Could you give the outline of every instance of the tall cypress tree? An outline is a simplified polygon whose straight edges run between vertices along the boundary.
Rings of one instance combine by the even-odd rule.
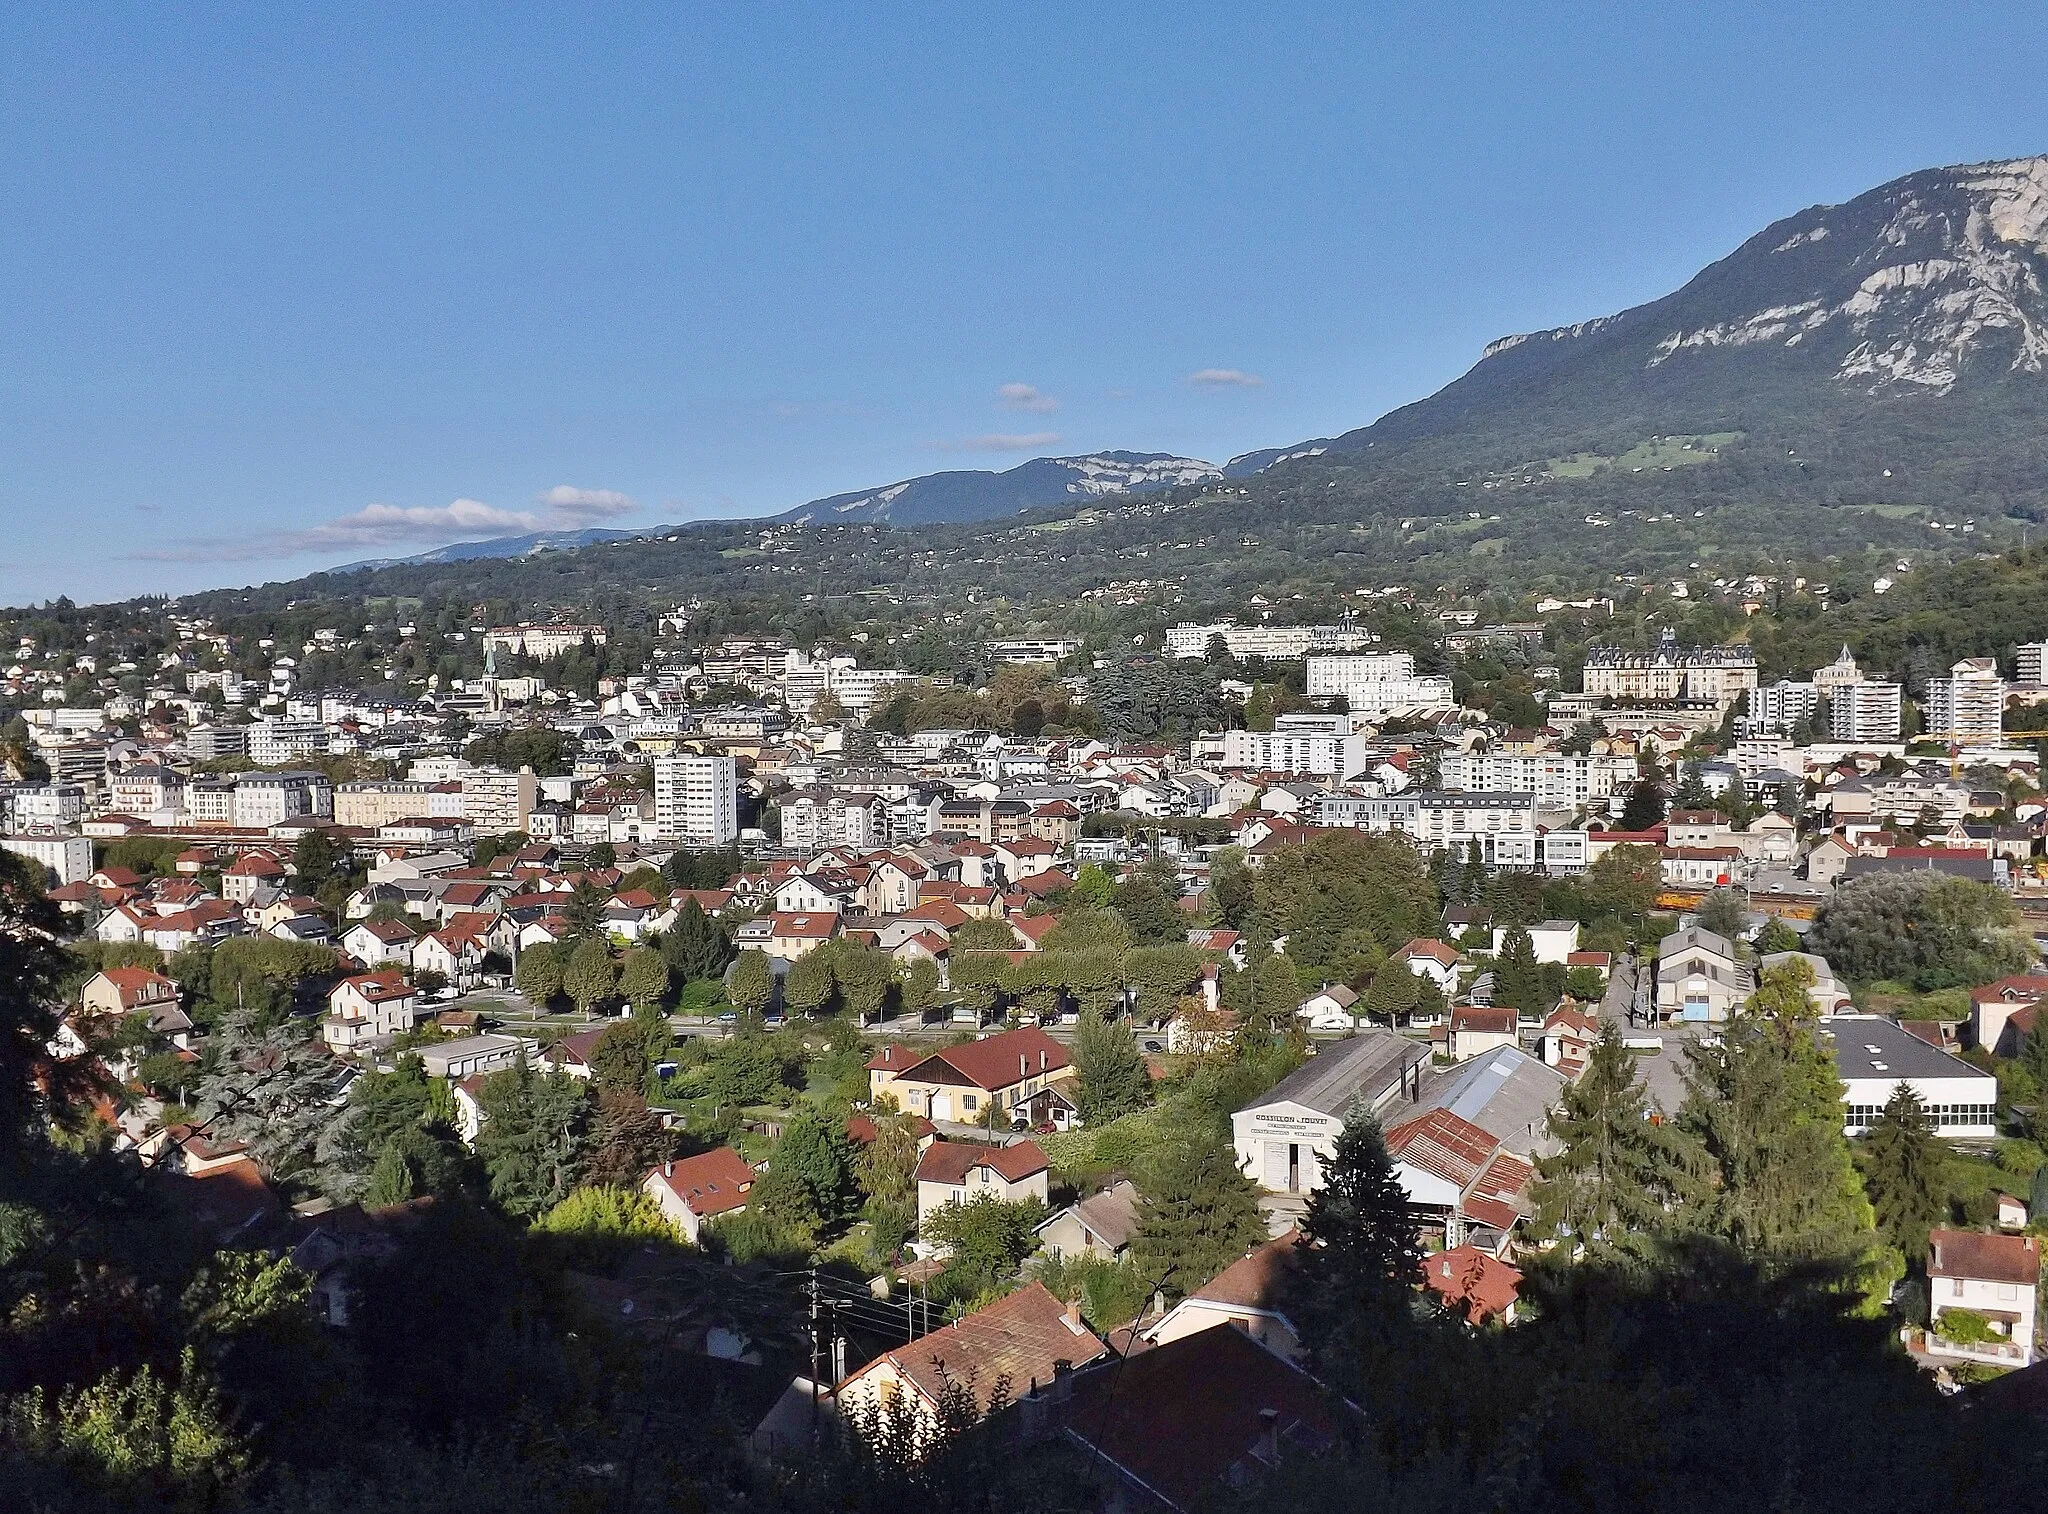
[[[1943,1172],[1945,1157],[1925,1108],[1909,1085],[1900,1081],[1866,1140],[1864,1179],[1880,1237],[1912,1262],[1924,1253],[1930,1228],[1943,1217],[1946,1206]]]
[[[1091,1125],[1103,1124],[1142,1106],[1148,1089],[1148,1075],[1131,1034],[1121,1023],[1110,1023],[1091,1007],[1080,1015],[1074,1049],[1078,1076],[1076,1099],[1084,1119]]]
[[[1496,1006],[1510,1007],[1529,1014],[1542,1008],[1545,995],[1541,969],[1535,956],[1532,938],[1524,927],[1517,925],[1506,931],[1495,967],[1493,1001]]]
[[[1556,1154],[1536,1159],[1537,1180],[1533,1192],[1539,1224],[1596,1254],[1634,1251],[1669,1227],[1674,1215],[1694,1186],[1690,1168],[1694,1150],[1676,1130],[1652,1121],[1647,1092],[1638,1078],[1636,1056],[1625,1046],[1617,1026],[1609,1021],[1593,1045],[1583,1075],[1564,1088],[1559,1105],[1549,1115],[1549,1132],[1561,1145]]]
[[[1395,1171],[1380,1124],[1372,1114],[1361,1109],[1350,1116],[1337,1139],[1332,1158],[1322,1166],[1322,1184],[1311,1193],[1301,1231],[1313,1249],[1311,1271],[1319,1292],[1334,1301],[1356,1302],[1400,1296],[1420,1283],[1421,1256],[1414,1208]]]

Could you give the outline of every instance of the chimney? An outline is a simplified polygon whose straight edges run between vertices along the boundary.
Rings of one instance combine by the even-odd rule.
[[[1042,1048],[1040,1052],[1040,1070],[1043,1071],[1047,1070],[1048,1064],[1048,1052]]]
[[[666,1178],[672,1176],[673,1168],[673,1160],[663,1162],[663,1176]]]
[[[1020,1052],[1019,1059],[1019,1074],[1020,1080],[1028,1076],[1028,1054]]]
[[[1260,1433],[1252,1453],[1257,1459],[1270,1465],[1277,1464],[1279,1458],[1278,1449],[1278,1432],[1279,1410],[1270,1407],[1259,1410]]]
[[[1065,1312],[1065,1318],[1069,1328],[1077,1333],[1085,1328],[1081,1315],[1078,1301],[1068,1302]]]

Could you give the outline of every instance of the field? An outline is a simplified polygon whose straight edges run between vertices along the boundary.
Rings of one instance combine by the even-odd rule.
[[[1584,453],[1549,460],[1544,466],[1544,476],[1556,479],[1585,479],[1607,468],[1641,472],[1656,468],[1662,471],[1716,461],[1719,448],[1741,440],[1741,432],[1724,432],[1692,436],[1675,436],[1655,438],[1638,444],[1618,456]]]

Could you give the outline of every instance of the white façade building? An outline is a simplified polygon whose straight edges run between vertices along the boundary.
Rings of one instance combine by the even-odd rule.
[[[1336,1140],[1350,1114],[1359,1107],[1381,1115],[1383,1123],[1393,1124],[1393,1105],[1404,1107],[1416,1097],[1431,1053],[1426,1045],[1378,1028],[1324,1047],[1270,1090],[1261,1100],[1233,1114],[1233,1143],[1239,1167],[1256,1185],[1273,1192],[1308,1193],[1322,1185],[1322,1163],[1333,1156]]]
[[[1998,1094],[1996,1078],[1915,1037],[1893,1020],[1873,1015],[1852,1014],[1824,1017],[1817,1023],[1831,1040],[1839,1075],[1844,1085],[1845,1133],[1851,1136],[1867,1135],[1900,1082],[1908,1084],[1924,1106],[1938,1136],[1949,1141],[1989,1141],[1997,1138],[1996,1109]]]

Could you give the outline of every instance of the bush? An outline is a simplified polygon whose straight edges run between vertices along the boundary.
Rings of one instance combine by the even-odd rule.
[[[700,1234],[705,1248],[742,1264],[757,1261],[802,1265],[808,1263],[812,1249],[812,1236],[800,1227],[783,1224],[750,1209],[713,1220]]]
[[[2003,1343],[2007,1338],[1995,1329],[1987,1316],[1976,1311],[1951,1308],[1943,1311],[1934,1322],[1935,1333],[1943,1339],[1961,1345],[1982,1345]]]

